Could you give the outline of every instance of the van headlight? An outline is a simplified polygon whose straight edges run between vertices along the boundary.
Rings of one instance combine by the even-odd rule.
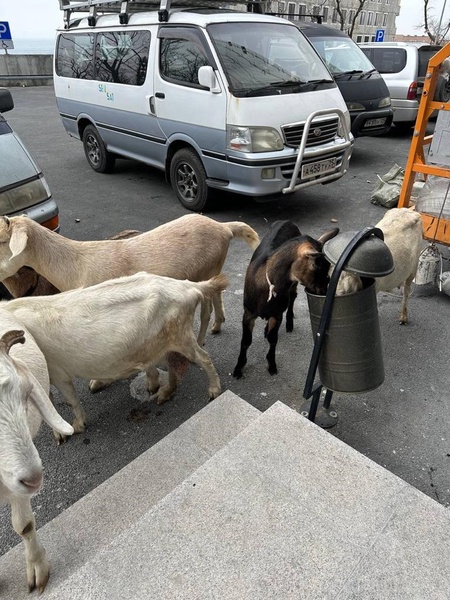
[[[351,119],[350,115],[348,111],[347,110],[344,114],[345,124],[346,122],[348,132],[351,132]],[[345,137],[345,133],[342,121],[340,118],[339,121],[337,132],[339,137]]]
[[[227,145],[228,149],[244,152],[266,152],[282,150],[284,146],[282,138],[276,129],[264,127],[248,127],[229,125],[227,127]]]
[[[378,106],[379,108],[386,107],[391,105],[391,100],[390,96],[388,96],[379,101]]]
[[[365,111],[366,109],[362,104],[355,102],[346,102],[347,107],[349,111]]]
[[[49,187],[44,177],[39,178],[29,181],[11,189],[0,192],[0,214],[5,215],[29,208],[47,199],[51,196]]]

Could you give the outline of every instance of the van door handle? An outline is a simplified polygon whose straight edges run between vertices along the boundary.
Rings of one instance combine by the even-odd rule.
[[[165,94],[161,92],[156,92],[155,95],[155,97],[161,99],[165,99]]]

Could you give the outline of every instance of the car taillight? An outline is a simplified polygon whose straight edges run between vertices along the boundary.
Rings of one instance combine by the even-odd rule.
[[[409,87],[407,95],[407,100],[415,100],[417,96],[417,86],[418,88],[417,82],[412,82]]]

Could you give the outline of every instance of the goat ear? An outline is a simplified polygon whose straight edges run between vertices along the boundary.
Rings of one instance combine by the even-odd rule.
[[[322,246],[325,242],[334,237],[339,233],[339,228],[335,228],[330,231],[323,234],[318,238],[318,242],[322,244]]]
[[[66,436],[74,433],[72,426],[63,419],[56,410],[48,395],[35,377],[28,370],[28,376],[31,380],[32,384],[31,392],[29,397],[34,403],[41,415],[43,419],[52,429],[61,434]]]
[[[27,233],[24,229],[20,228],[21,229],[14,228],[11,236],[9,244],[12,254],[11,258],[16,257],[24,251],[26,247],[28,238]]]

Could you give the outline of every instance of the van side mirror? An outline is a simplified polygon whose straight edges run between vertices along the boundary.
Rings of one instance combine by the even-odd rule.
[[[6,88],[0,88],[0,113],[6,112],[12,110],[14,107],[14,102],[10,91]]]
[[[210,66],[201,66],[198,71],[198,76],[199,84],[209,89],[213,93],[220,93],[221,91],[217,78],[212,67]]]

